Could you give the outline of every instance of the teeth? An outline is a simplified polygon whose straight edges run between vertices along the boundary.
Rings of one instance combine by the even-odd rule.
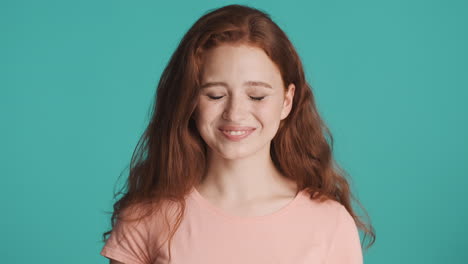
[[[246,133],[246,131],[224,131],[227,133],[231,135],[242,135]]]

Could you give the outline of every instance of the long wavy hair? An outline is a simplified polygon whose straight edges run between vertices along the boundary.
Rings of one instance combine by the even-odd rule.
[[[170,252],[170,244],[173,236],[183,218],[185,207],[185,197],[195,185],[203,179],[206,167],[207,147],[196,128],[193,117],[198,101],[203,55],[209,49],[226,43],[251,45],[262,49],[280,70],[285,90],[290,83],[295,84],[296,89],[290,114],[281,121],[277,133],[271,143],[270,154],[276,168],[286,177],[295,181],[300,190],[306,189],[311,199],[321,201],[332,199],[342,204],[354,219],[358,228],[364,231],[364,242],[369,235],[371,240],[366,249],[375,242],[375,231],[370,223],[365,224],[352,208],[352,199],[360,206],[368,219],[369,217],[362,205],[351,192],[349,175],[336,163],[332,156],[333,140],[331,133],[318,113],[312,89],[305,79],[302,63],[294,47],[286,35],[267,13],[258,9],[243,5],[228,5],[208,12],[195,22],[182,39],[163,72],[157,87],[155,103],[151,108],[149,124],[138,142],[130,162],[129,177],[120,191],[114,194],[114,199],[123,194],[114,204],[111,220],[112,229],[103,234],[103,241],[106,242],[117,221],[136,221],[148,216],[162,208],[162,201],[172,201],[178,206],[176,221],[167,238]],[[134,214],[122,213],[132,208],[143,208],[136,218],[126,217]]]

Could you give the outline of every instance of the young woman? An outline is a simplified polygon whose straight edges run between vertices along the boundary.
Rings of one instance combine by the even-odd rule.
[[[335,163],[332,156],[333,139],[328,129],[319,116],[310,87],[306,81],[299,56],[283,31],[264,12],[247,6],[229,5],[204,14],[186,33],[163,73],[158,86],[155,106],[151,120],[132,158],[130,173],[123,195],[115,204],[111,220],[112,229],[104,234],[105,245],[100,253],[114,263],[138,264],[159,263],[244,263],[325,264],[363,263],[358,227],[375,240],[373,228],[362,223],[352,209],[350,186],[342,170]]]

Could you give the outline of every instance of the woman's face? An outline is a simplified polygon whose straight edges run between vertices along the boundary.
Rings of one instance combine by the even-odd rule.
[[[201,136],[211,151],[227,159],[235,159],[242,158],[256,153],[267,147],[269,152],[270,143],[277,131],[281,120],[287,117],[290,111],[295,88],[294,84],[290,84],[286,93],[279,70],[262,49],[256,47],[244,45],[222,45],[209,50],[205,53],[202,71],[201,89],[197,107],[194,114],[197,128]]]

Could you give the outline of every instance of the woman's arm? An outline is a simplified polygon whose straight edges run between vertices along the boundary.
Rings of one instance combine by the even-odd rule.
[[[326,262],[328,264],[363,264],[363,258],[359,235],[357,227],[353,218],[348,212],[345,207],[341,205],[339,210],[337,222],[337,226],[335,232],[331,245],[328,252],[328,256]]]

